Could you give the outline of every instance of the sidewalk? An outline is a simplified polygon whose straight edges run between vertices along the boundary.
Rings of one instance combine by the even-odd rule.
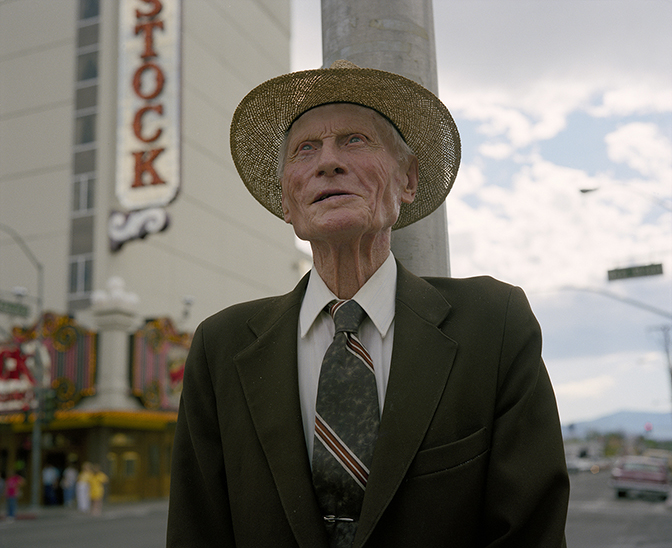
[[[41,506],[35,509],[28,506],[19,506],[16,516],[14,521],[33,520],[38,519],[42,520],[71,518],[94,519],[111,519],[133,515],[138,516],[159,512],[168,512],[168,498],[165,499],[151,499],[127,502],[107,502],[103,504],[102,516],[94,516],[89,513],[83,513],[74,508],[67,508],[61,505],[53,506]],[[10,523],[5,514],[5,507],[0,510],[0,524]]]

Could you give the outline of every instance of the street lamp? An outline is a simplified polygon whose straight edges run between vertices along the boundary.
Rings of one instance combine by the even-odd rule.
[[[672,207],[667,201],[656,196],[650,194],[637,191],[627,186],[620,185],[618,188],[626,190],[632,193],[649,200],[668,211],[672,211]],[[585,194],[595,192],[600,190],[600,187],[595,187],[591,188],[583,188],[579,189],[580,193]]]
[[[44,295],[44,278],[43,265],[38,260],[22,238],[15,230],[4,223],[0,223],[0,229],[11,237],[35,267],[37,271],[37,284],[38,288],[37,305],[36,348],[35,354],[36,380],[35,394],[37,402],[32,432],[31,471],[31,507],[34,509],[39,507],[41,459],[41,429],[40,416],[42,404],[43,380],[43,370],[41,358],[42,318],[42,311]]]

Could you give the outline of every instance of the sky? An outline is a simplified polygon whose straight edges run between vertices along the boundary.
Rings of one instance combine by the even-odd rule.
[[[451,273],[455,278],[486,274],[524,288],[543,330],[544,358],[555,389],[562,424],[593,419],[624,410],[672,413],[672,385],[663,339],[663,326],[672,326],[672,31],[672,0],[433,0],[439,94],[456,121],[462,139],[462,162],[447,204]],[[292,0],[291,70],[313,69],[322,65],[320,0]],[[656,263],[663,264],[663,275],[607,281],[607,270]]]

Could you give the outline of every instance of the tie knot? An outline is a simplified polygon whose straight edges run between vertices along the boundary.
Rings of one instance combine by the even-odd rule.
[[[329,303],[329,311],[334,321],[336,329],[336,333],[343,332],[357,333],[358,329],[366,314],[360,305],[353,300],[340,300]]]

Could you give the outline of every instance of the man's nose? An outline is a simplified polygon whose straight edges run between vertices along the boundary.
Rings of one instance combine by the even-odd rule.
[[[316,174],[319,176],[332,176],[346,173],[347,169],[338,145],[329,141],[325,141],[320,149],[318,162],[316,168]]]

